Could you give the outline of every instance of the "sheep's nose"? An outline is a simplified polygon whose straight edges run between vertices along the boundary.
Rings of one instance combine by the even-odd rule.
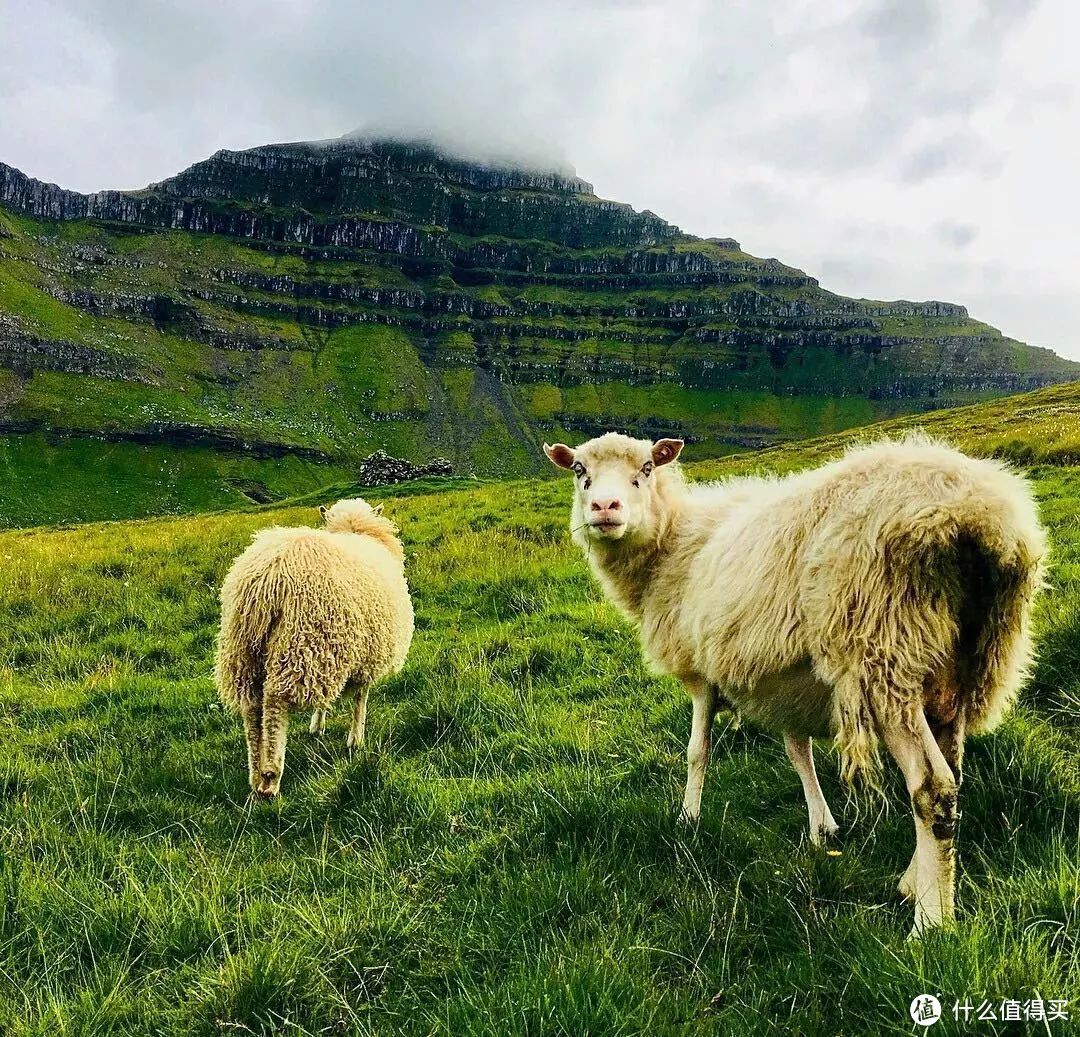
[[[592,511],[597,512],[617,511],[621,509],[621,501],[616,498],[605,500],[592,500],[591,505]]]

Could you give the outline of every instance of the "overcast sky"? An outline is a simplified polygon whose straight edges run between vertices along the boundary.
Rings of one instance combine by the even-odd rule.
[[[1080,7],[1070,0],[719,0],[526,2],[304,0],[0,0],[0,159],[36,177],[82,191],[137,187],[168,176],[217,150],[288,140],[326,138],[362,126],[433,135],[480,154],[518,154],[534,162],[570,164],[603,195],[653,210],[691,233],[737,237],[748,251],[802,267],[832,290],[861,297],[955,300],[1009,334],[1080,359],[1080,63],[1076,55]]]

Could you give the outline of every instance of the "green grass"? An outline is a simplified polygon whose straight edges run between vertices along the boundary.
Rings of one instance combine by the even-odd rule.
[[[201,434],[204,446],[224,435],[272,453],[324,454],[337,468],[351,467],[376,448],[423,462],[436,454],[450,457],[462,472],[502,478],[536,473],[542,440],[613,426],[655,434],[660,426],[693,442],[697,457],[832,432],[922,408],[967,402],[1010,385],[1003,373],[1032,383],[1076,374],[1072,363],[1004,337],[986,325],[956,317],[879,317],[858,300],[842,300],[775,261],[680,237],[644,251],[698,256],[719,265],[716,284],[687,283],[681,274],[651,274],[630,280],[595,273],[570,273],[575,263],[619,268],[632,248],[609,226],[612,237],[603,245],[572,247],[532,237],[438,233],[434,236],[461,253],[478,253],[459,267],[441,250],[418,257],[352,248],[305,249],[295,244],[84,220],[51,223],[0,209],[0,418],[6,428],[56,433],[50,471],[60,474],[67,445],[77,440],[149,440],[177,455],[185,449],[168,437],[176,424],[187,429],[186,442]],[[47,502],[83,486],[79,517],[101,520],[190,508],[192,492],[159,492],[160,481],[129,479],[130,493],[98,492],[76,469],[92,451],[76,445],[65,455],[71,478],[41,482],[33,466],[14,463],[28,451],[0,436],[0,460],[16,483],[12,496],[40,501],[29,513],[6,505],[0,493],[0,526],[62,519],[67,513]],[[220,502],[232,494],[227,478],[198,492]],[[883,351],[872,344],[883,333],[898,341]],[[543,210],[543,195],[514,196]],[[206,469],[198,453],[182,466]],[[520,217],[543,235],[547,224]],[[251,478],[284,482],[271,471]],[[284,489],[302,493],[303,479]]]
[[[186,513],[245,507],[253,502],[290,498],[349,477],[349,467],[295,458],[261,459],[240,453],[227,453],[204,447],[172,448],[163,444],[143,445],[86,438],[56,438],[38,434],[0,437],[0,524],[27,526],[51,522],[81,522],[98,518],[105,514],[118,519],[154,514]]]
[[[1063,384],[1000,399],[881,422],[869,428],[857,428],[790,445],[783,445],[744,456],[740,463],[705,463],[697,470],[704,475],[746,474],[759,467],[785,471],[825,460],[850,445],[875,435],[895,435],[918,429],[969,452],[1001,458],[1019,465],[1075,466],[1080,464],[1080,384]]]
[[[620,412],[648,416],[648,429],[676,430],[681,420],[709,429],[712,441],[687,447],[690,459],[738,450],[738,443],[720,438],[733,430],[752,439],[768,427],[798,436],[805,427],[827,432],[874,420],[875,404],[862,398],[776,397],[763,392],[691,392],[674,383],[645,387],[610,383],[559,388],[542,382],[522,387],[519,396],[506,394],[501,411],[468,367],[437,368],[425,382],[404,338],[391,328],[343,329],[330,335],[309,377],[340,388],[328,404],[324,397],[316,406],[345,422],[349,407],[428,409],[424,424],[403,419],[350,427],[352,446],[360,454],[382,446],[399,455],[423,457],[435,452],[425,430],[437,428],[441,448],[453,457],[473,456],[486,471],[519,471],[531,464],[540,444],[513,433],[506,418],[548,422],[547,438],[578,443],[584,434],[560,425],[568,412],[608,428]],[[0,436],[0,526],[24,526],[71,520],[88,521],[214,510],[245,505],[250,499],[244,488],[256,487],[259,499],[288,499],[334,481],[347,481],[356,465],[340,458],[321,463],[292,456],[271,458],[172,444],[141,445],[90,438],[46,436],[40,433]],[[876,431],[898,432],[917,426],[967,449],[1030,465],[1080,465],[1080,384],[1066,384],[971,406],[894,419],[873,426]],[[861,428],[744,455],[740,461],[705,462],[701,473],[746,472],[764,465],[784,469],[827,457],[867,433]],[[351,376],[357,349],[397,353],[397,365],[413,365],[424,388],[402,397],[375,371],[366,382]],[[280,435],[296,437],[298,426],[319,427],[309,382],[296,389],[290,368],[278,398]],[[88,379],[56,374],[38,377],[50,390],[58,406],[87,392],[85,414],[101,402],[85,389]]]
[[[893,894],[914,838],[899,781],[892,781],[887,811],[844,803],[830,752],[818,754],[823,783],[844,829],[839,857],[808,847],[802,793],[778,742],[751,729],[719,731],[698,830],[675,823],[690,710],[683,691],[644,670],[632,631],[600,597],[566,535],[568,485],[541,481],[388,491],[386,508],[404,529],[418,633],[406,669],[373,694],[366,751],[347,754],[343,709],[320,742],[295,721],[281,799],[270,806],[248,802],[241,727],[215,703],[210,677],[218,584],[253,531],[270,523],[314,523],[320,493],[285,508],[0,533],[0,1032],[7,1034],[297,1034],[512,1035],[911,1034],[908,1003],[922,991],[952,998],[1080,998],[1080,763],[1076,706],[1080,703],[1080,469],[1043,465],[1036,482],[1054,545],[1051,585],[1037,612],[1042,660],[1020,707],[999,733],[970,744],[963,801],[959,930],[907,943],[912,911]],[[698,467],[712,473],[768,464],[780,471],[822,458],[837,441]]]

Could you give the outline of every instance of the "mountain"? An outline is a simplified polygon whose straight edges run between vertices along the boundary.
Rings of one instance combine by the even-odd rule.
[[[536,470],[542,438],[580,438],[606,428],[684,435],[698,457],[851,427],[884,417],[1029,389],[1080,377],[1080,365],[1003,336],[953,303],[857,301],[830,293],[801,270],[746,254],[734,239],[695,238],[647,211],[596,197],[590,183],[563,172],[485,166],[448,155],[430,145],[351,137],[223,152],[145,190],[81,194],[37,181],[0,163],[0,459],[17,493],[54,493],[74,517],[120,516],[275,498],[349,477],[359,459],[378,447],[417,462],[445,454],[463,471],[502,476]]]

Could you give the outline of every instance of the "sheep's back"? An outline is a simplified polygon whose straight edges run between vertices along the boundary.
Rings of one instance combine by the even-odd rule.
[[[748,479],[692,490],[684,532],[685,554],[676,556],[646,596],[642,625],[648,654],[669,673],[704,673],[721,683],[748,688],[761,678],[813,658],[870,603],[883,605],[909,594],[907,551],[945,542],[959,525],[981,532],[981,538],[1002,553],[1018,551],[1008,543],[1030,544],[1037,555],[1041,537],[1031,495],[1024,482],[996,461],[971,458],[942,444],[911,438],[861,447],[820,468],[777,479]]]
[[[223,605],[241,611],[271,613],[273,618],[266,646],[266,678],[297,705],[314,705],[334,699],[347,678],[369,683],[400,667],[407,653],[413,630],[412,605],[401,565],[382,545],[368,537],[309,529],[271,529],[259,534],[231,570],[223,588]]]
[[[801,665],[809,653],[799,615],[799,564],[813,525],[798,498],[786,494],[781,483],[768,480],[749,480],[732,488],[736,492],[702,500],[693,521],[698,530],[691,551],[673,573],[674,578],[651,603],[659,614],[677,617],[665,647],[669,658],[677,662],[673,671],[701,672],[731,688],[751,687],[765,675]]]

